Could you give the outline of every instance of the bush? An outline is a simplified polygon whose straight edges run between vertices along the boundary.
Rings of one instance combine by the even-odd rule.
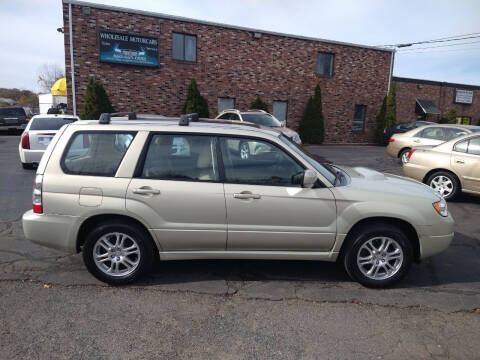
[[[82,113],[80,117],[85,120],[93,120],[98,119],[102,113],[110,113],[115,111],[103,86],[101,83],[96,81],[92,78],[90,78],[87,85],[86,90],[85,97],[85,101]]]
[[[268,105],[264,102],[261,100],[259,96],[257,96],[257,97],[251,104],[251,109],[262,110],[268,112]]]
[[[447,114],[448,123],[453,124],[455,124],[457,119],[457,113],[455,109],[450,109]]]
[[[183,108],[183,113],[185,114],[194,113],[198,113],[200,118],[208,118],[209,116],[208,103],[206,99],[202,97],[198,89],[196,81],[194,78],[192,78],[188,89],[187,98]]]
[[[313,98],[312,96],[308,99],[306,107],[300,123],[299,130],[299,134],[303,142],[311,144],[319,144],[323,143],[324,139],[324,118],[323,113],[321,93],[321,87],[317,84]]]
[[[439,124],[445,124],[449,123],[449,120],[447,118],[443,117],[439,120]]]
[[[383,130],[396,124],[396,98],[395,83],[392,81],[389,92],[384,98],[380,111],[376,118],[376,125],[375,140],[380,143],[382,142]]]

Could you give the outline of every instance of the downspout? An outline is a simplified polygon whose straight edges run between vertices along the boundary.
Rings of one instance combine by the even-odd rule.
[[[394,59],[396,51],[395,47],[392,52],[391,58],[390,69],[388,82],[387,93],[388,94],[390,90],[391,82],[393,74]]]
[[[72,6],[70,2],[69,5],[69,32],[70,50],[71,72],[72,91],[73,105],[73,115],[75,116],[77,115],[76,106],[76,96],[75,87],[74,62],[73,49],[72,18]]]

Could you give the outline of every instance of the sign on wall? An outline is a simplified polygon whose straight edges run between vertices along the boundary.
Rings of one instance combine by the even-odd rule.
[[[470,90],[456,89],[455,98],[455,103],[472,104],[473,100],[473,90]]]
[[[157,67],[158,65],[158,39],[152,37],[113,32],[104,30],[100,30],[99,33],[100,61]]]

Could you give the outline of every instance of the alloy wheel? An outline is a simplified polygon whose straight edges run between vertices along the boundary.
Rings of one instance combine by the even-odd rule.
[[[363,275],[373,280],[385,280],[395,275],[399,271],[403,264],[404,256],[402,248],[397,241],[389,237],[375,237],[366,241],[359,249],[357,255],[357,265]]]
[[[438,193],[443,197],[447,197],[453,193],[454,189],[454,185],[451,179],[443,175],[438,175],[433,178],[430,183],[430,187]]]

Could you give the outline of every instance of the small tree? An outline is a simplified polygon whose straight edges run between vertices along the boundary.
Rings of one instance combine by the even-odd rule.
[[[324,121],[322,101],[321,93],[321,89],[318,83],[315,89],[314,97],[310,97],[307,103],[304,114],[301,120],[299,128],[300,136],[305,143],[314,144],[319,144],[323,143],[324,137]]]
[[[457,115],[457,111],[454,109],[450,109],[447,114],[448,123],[454,124],[456,123]]]
[[[264,103],[258,95],[257,97],[251,104],[251,109],[263,110],[267,112],[268,112],[268,106],[265,102]]]
[[[85,96],[85,101],[83,110],[81,116],[82,119],[98,119],[102,113],[110,113],[115,111],[106,92],[102,84],[96,81],[92,78],[90,78],[87,84]]]
[[[380,111],[376,118],[376,127],[375,138],[378,142],[382,142],[382,136],[384,129],[393,126],[396,122],[396,100],[395,83],[392,81],[390,89],[388,93],[384,98]]]
[[[199,117],[204,118],[208,118],[209,116],[208,103],[206,99],[202,97],[198,89],[196,81],[194,78],[192,78],[189,86],[187,94],[187,98],[183,108],[183,113],[185,114],[194,113],[198,113]]]

